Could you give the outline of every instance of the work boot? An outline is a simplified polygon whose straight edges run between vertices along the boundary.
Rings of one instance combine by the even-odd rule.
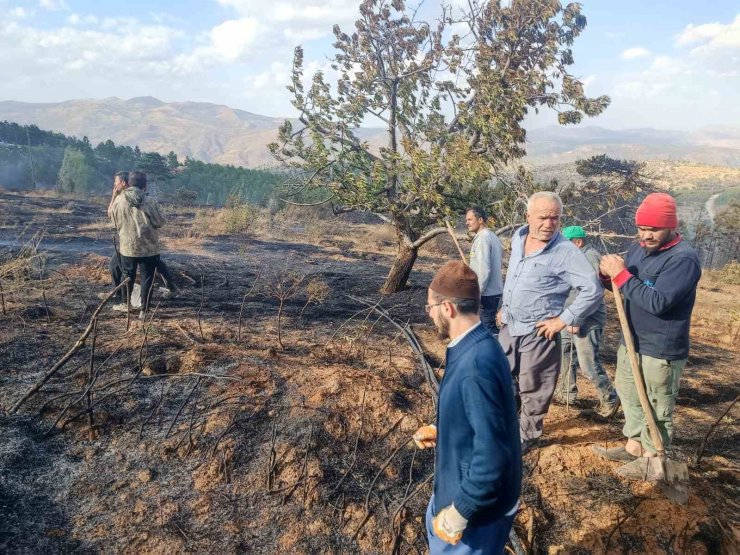
[[[116,304],[112,306],[112,310],[118,312],[124,312],[124,313],[129,311],[129,307],[125,302],[123,303]]]
[[[632,480],[637,480],[651,482],[655,482],[661,480],[660,464],[657,457],[639,457],[634,460],[618,468],[616,472],[620,476]]]
[[[180,288],[174,288],[160,287],[159,290],[162,295],[162,299],[169,300],[174,299],[178,297],[180,293]]]
[[[624,446],[609,448],[594,444],[591,447],[592,451],[600,457],[610,461],[614,461],[629,462],[634,461],[637,457],[627,452]]]
[[[522,440],[521,445],[521,452],[522,456],[526,455],[526,454],[535,449],[539,448],[540,440],[539,438],[533,438],[535,439]]]
[[[620,406],[620,402],[617,397],[617,400],[611,403],[607,401],[602,401],[594,412],[598,415],[606,419],[612,418],[616,413]]]
[[[569,396],[564,393],[556,391],[553,396],[552,400],[555,404],[564,406],[569,405],[573,405],[576,400],[576,396]]]

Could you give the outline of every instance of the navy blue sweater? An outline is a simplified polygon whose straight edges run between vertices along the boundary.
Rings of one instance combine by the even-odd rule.
[[[521,482],[521,454],[519,428],[509,365],[499,344],[483,325],[471,330],[458,344],[446,351],[447,363],[445,373],[440,385],[437,421],[438,428],[434,485],[435,514],[453,502],[457,510],[473,524],[490,522],[504,515],[513,508],[520,494]]]
[[[686,241],[679,240],[676,244],[649,254],[637,242],[631,246],[625,258],[626,270],[614,278],[625,299],[625,305],[637,352],[655,358],[667,360],[679,360],[687,358],[689,350],[689,332],[691,315],[695,301],[697,284],[701,276],[700,260],[696,252]]]

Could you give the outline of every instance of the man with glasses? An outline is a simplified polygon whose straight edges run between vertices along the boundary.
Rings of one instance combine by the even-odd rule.
[[[503,552],[517,509],[521,485],[521,458],[519,433],[512,381],[507,360],[498,343],[480,321],[479,310],[480,291],[476,274],[463,261],[448,262],[439,270],[429,287],[426,310],[433,322],[441,339],[451,339],[446,352],[446,369],[440,385],[436,424],[422,427],[413,436],[418,448],[436,447],[433,494],[428,506],[426,517],[430,554],[499,554]]]

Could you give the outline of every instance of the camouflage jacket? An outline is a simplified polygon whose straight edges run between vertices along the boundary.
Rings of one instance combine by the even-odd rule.
[[[160,254],[159,236],[158,229],[164,225],[165,221],[158,204],[154,198],[148,195],[143,191],[134,187],[129,187],[114,200],[111,211],[111,218],[118,232],[120,244],[120,254],[129,257],[141,257],[152,256]]]

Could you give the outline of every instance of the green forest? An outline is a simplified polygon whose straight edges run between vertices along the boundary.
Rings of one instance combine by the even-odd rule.
[[[0,123],[0,187],[23,190],[52,189],[67,193],[85,195],[108,194],[112,185],[113,175],[119,171],[140,170],[146,172],[154,192],[165,200],[182,204],[196,204],[223,205],[229,198],[263,206],[278,199],[278,189],[285,177],[278,173],[203,162],[187,157],[181,162],[173,151],[166,155],[155,152],[143,152],[137,147],[116,145],[111,139],[93,146],[87,137],[80,139],[40,129],[35,125],[23,125],[5,121]]]

